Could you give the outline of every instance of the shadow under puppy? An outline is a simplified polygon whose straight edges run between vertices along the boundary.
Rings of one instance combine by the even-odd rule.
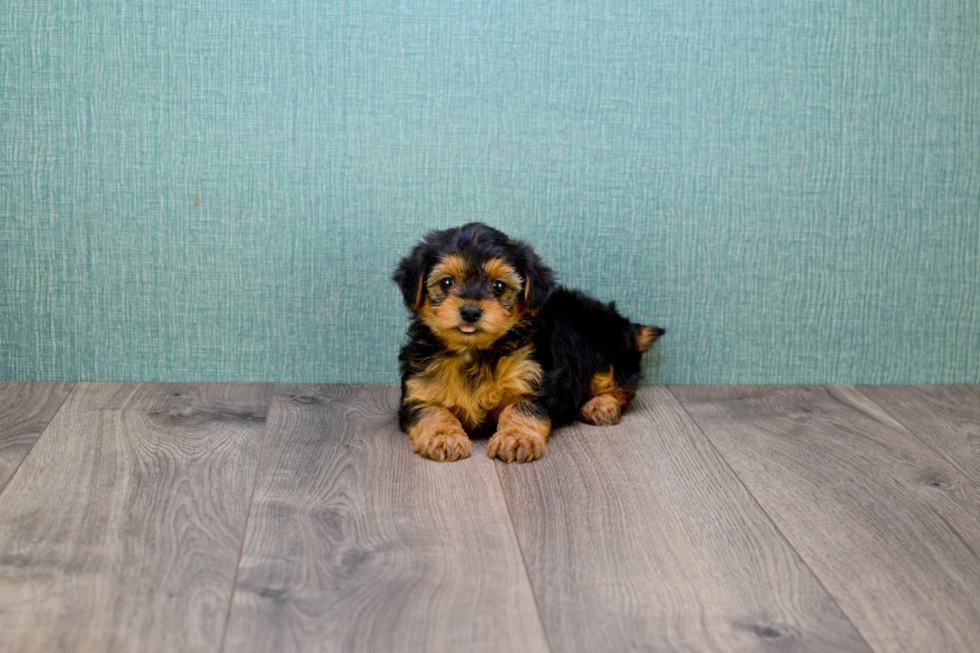
[[[401,429],[409,435],[414,452],[432,460],[451,461],[470,456],[470,437],[490,437],[487,454],[507,462],[529,462],[542,456],[552,425],[579,418],[594,425],[614,425],[639,384],[641,355],[665,332],[661,328],[632,323],[613,308],[574,290],[556,287],[553,275],[529,246],[479,222],[429,234],[400,263],[394,277],[413,316],[408,331],[409,340],[399,355],[402,374]]]

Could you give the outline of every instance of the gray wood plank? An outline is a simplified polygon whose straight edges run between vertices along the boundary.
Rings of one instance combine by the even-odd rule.
[[[871,399],[911,431],[975,481],[980,481],[980,391],[976,386],[960,385],[925,385],[921,386],[861,386],[856,388]]]
[[[0,498],[0,649],[7,651],[215,651],[220,646],[271,394],[271,385],[78,384]]]
[[[544,457],[531,465],[496,465],[554,653],[642,650],[647,651],[870,651],[865,642],[666,388],[642,386],[619,426],[605,428],[576,424],[556,430]]]
[[[877,652],[896,651],[980,651],[980,488],[852,387],[767,387],[671,386],[673,390],[715,446]]]
[[[435,463],[412,453],[406,436],[397,429],[398,388],[393,386],[302,386],[282,388],[274,399],[224,649],[237,652],[264,651],[547,651],[547,645],[492,462],[475,447],[473,457],[452,463]]]
[[[69,382],[0,382],[0,494],[2,492],[16,471],[69,393],[74,384]]]

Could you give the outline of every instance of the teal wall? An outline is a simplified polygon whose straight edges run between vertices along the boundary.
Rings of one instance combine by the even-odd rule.
[[[657,382],[979,382],[980,371],[980,4],[961,0],[823,1],[794,0],[493,2],[320,0],[265,2],[179,0],[79,2],[6,0],[0,23],[0,379],[299,381],[393,381],[406,318],[389,275],[396,261],[426,230],[480,219],[533,243],[566,283],[616,301],[631,317],[669,327],[647,378]]]

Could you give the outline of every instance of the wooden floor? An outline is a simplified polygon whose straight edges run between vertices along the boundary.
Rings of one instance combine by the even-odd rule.
[[[485,457],[485,442],[476,442],[472,458],[445,465],[416,457],[396,425],[397,388],[391,386],[180,384],[0,383],[0,652],[12,651],[378,651],[618,652],[623,651],[980,651],[980,389],[976,386],[863,387],[843,386],[644,386],[618,426],[601,428],[578,423],[556,430],[544,458],[532,464],[508,465]]]

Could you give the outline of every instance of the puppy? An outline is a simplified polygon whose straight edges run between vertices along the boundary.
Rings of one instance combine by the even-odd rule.
[[[665,331],[660,328],[632,323],[617,312],[612,303],[605,305],[577,291],[556,286],[552,271],[542,263],[531,247],[483,224],[475,223],[429,234],[400,263],[394,275],[412,319],[408,331],[409,340],[400,353],[402,395],[399,420],[416,453],[436,461],[452,461],[471,455],[471,437],[489,437],[488,455],[509,462],[530,462],[542,456],[552,426],[578,418],[593,425],[615,425],[639,384],[641,357]]]

